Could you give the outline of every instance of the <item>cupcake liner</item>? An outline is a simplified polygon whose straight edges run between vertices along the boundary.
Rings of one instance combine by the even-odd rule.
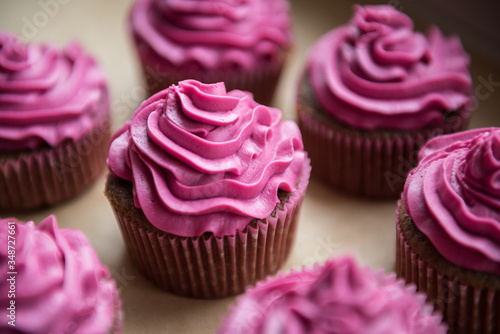
[[[399,201],[397,212],[397,221],[396,272],[398,276],[404,278],[408,284],[412,283],[417,286],[417,290],[427,294],[427,301],[433,304],[435,308],[443,313],[443,319],[449,326],[449,333],[468,334],[473,334],[477,333],[488,334],[500,333],[500,291],[496,290],[482,289],[463,284],[455,278],[447,276],[441,273],[429,263],[423,260],[414,252],[401,231],[399,219]]]
[[[138,218],[133,219],[130,214],[123,213],[112,206],[130,255],[134,263],[144,276],[164,290],[183,296],[198,298],[220,298],[241,293],[250,285],[276,272],[283,264],[290,252],[294,237],[301,204],[309,179],[310,167],[308,166],[304,171],[296,191],[288,199],[281,209],[277,209],[275,214],[261,220],[255,220],[242,231],[238,231],[235,235],[216,237],[211,234],[193,237],[183,237],[164,232]]]
[[[109,122],[106,121],[87,135],[77,141],[68,141],[54,148],[45,148],[31,152],[21,153],[16,157],[12,156],[0,161],[0,210],[30,210],[56,204],[77,195],[90,185],[103,171],[107,154],[107,147],[110,136]]]
[[[272,101],[277,85],[283,66],[282,64],[276,64],[249,71],[227,70],[202,71],[200,70],[184,70],[174,67],[167,69],[154,68],[148,65],[144,66],[143,71],[145,78],[146,88],[150,96],[180,81],[188,79],[194,79],[204,83],[210,83],[225,82],[227,91],[237,89],[252,92],[256,101],[264,105],[270,105]]]
[[[456,124],[442,128],[424,129],[420,131],[407,132],[361,131],[344,127],[314,115],[311,111],[303,110],[298,106],[298,123],[302,133],[304,145],[310,156],[314,175],[325,181],[334,187],[349,193],[368,197],[387,198],[395,198],[399,197],[403,189],[407,174],[416,165],[419,148],[428,140],[436,135],[459,131],[466,126],[466,122],[461,122],[460,128],[456,129]]]

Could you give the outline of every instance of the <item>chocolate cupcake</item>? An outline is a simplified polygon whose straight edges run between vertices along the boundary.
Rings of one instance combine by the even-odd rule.
[[[368,268],[360,268],[351,257],[328,261],[322,266],[317,265],[312,269],[306,269],[269,279],[248,290],[244,295],[238,298],[236,306],[232,307],[229,314],[224,320],[219,334],[243,333],[247,334],[270,333],[286,333],[303,334],[316,333],[363,334],[367,333],[376,334],[424,333],[429,334],[446,333],[446,328],[441,323],[441,315],[433,313],[432,305],[425,304],[425,295],[415,293],[415,287],[405,287],[403,280],[396,280],[394,275],[385,275],[382,270],[375,272]]]
[[[73,42],[61,50],[53,46],[45,44],[22,45],[15,36],[0,30],[0,210],[28,210],[56,204],[78,195],[96,180],[105,168],[106,149],[110,138],[109,121],[109,97],[104,75],[91,56],[83,52],[79,45]]]
[[[416,155],[419,149],[429,138],[466,129],[474,105],[471,98],[472,82],[468,68],[469,59],[457,37],[445,38],[437,27],[432,27],[426,35],[414,31],[411,19],[391,6],[356,6],[354,15],[349,23],[334,29],[319,39],[309,51],[307,65],[299,84],[297,100],[298,122],[304,138],[304,144],[311,157],[314,175],[336,188],[352,194],[376,198],[395,198],[400,195],[407,174],[416,163]]]
[[[253,100],[250,93],[236,90],[226,92],[224,83],[206,84],[188,79],[157,94],[142,103],[129,121],[112,138],[108,159],[109,175],[107,179],[105,193],[114,211],[133,261],[143,274],[161,288],[180,295],[202,298],[223,297],[239,293],[257,280],[275,272],[284,262],[292,244],[300,205],[309,181],[310,165],[302,144],[300,131],[294,121],[282,121],[280,110],[260,105]]]
[[[107,268],[103,266],[89,243],[81,231],[69,229],[60,229],[54,216],[49,216],[36,226],[33,222],[23,223],[14,218],[0,219],[0,236],[4,246],[0,250],[0,268],[2,272],[0,303],[2,306],[0,312],[2,319],[0,326],[0,333],[32,333],[119,334],[122,328],[122,312],[119,294]]]
[[[427,293],[429,301],[434,303],[443,312],[444,320],[448,322],[451,333],[500,333],[500,327],[500,170],[500,128],[488,128],[471,130],[436,138],[428,142],[420,151],[418,166],[409,174],[397,212],[397,273],[407,281],[416,284],[419,290]]]
[[[194,79],[206,83],[224,82],[228,90],[238,89],[252,92],[256,101],[266,105],[270,105],[282,69],[292,44],[291,19],[288,2],[284,0],[229,1],[223,0],[201,1],[149,0],[137,0],[132,8],[129,25],[142,66],[146,81],[146,87],[151,95],[184,79]]]

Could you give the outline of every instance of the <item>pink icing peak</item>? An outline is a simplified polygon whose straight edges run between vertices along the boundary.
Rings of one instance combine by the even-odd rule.
[[[340,121],[355,127],[369,130],[381,128],[385,129],[412,130],[428,126],[438,126],[444,122],[443,112],[449,111],[464,110],[469,113],[472,106],[471,95],[472,82],[468,69],[469,59],[457,37],[445,38],[437,27],[432,27],[426,36],[418,32],[414,32],[411,19],[391,6],[379,6],[355,6],[354,16],[348,24],[334,29],[318,40],[309,53],[308,59],[307,74],[316,95],[324,109]]]
[[[440,324],[440,317],[432,314],[432,306],[425,304],[425,296],[415,293],[415,287],[405,287],[404,282],[395,279],[395,275],[386,275],[381,271],[375,272],[367,268],[359,268],[352,258],[346,257],[326,262],[322,267],[317,265],[311,270],[305,269],[301,272],[292,272],[264,282],[248,290],[245,295],[238,299],[237,305],[231,309],[230,315],[224,321],[220,334],[233,333],[286,333],[303,334],[308,333],[355,334],[368,333],[375,334],[410,333],[446,333],[444,326]]]
[[[289,12],[289,4],[283,0],[254,0],[250,1],[226,0],[137,0],[132,10],[130,22],[130,28],[139,45],[138,49],[144,63],[154,66],[161,66],[165,61],[174,66],[195,65],[208,69],[238,66],[248,70],[263,60],[272,62],[281,61],[282,53],[291,45],[291,22]]]
[[[15,298],[8,298],[9,282],[4,279],[0,282],[0,302],[3,306],[0,311],[0,315],[4,321],[0,322],[0,332],[9,333],[14,328],[16,333],[65,333],[70,331],[75,334],[100,333],[105,334],[110,330],[114,316],[121,312],[117,302],[118,292],[106,267],[102,265],[88,241],[80,231],[67,229],[59,229],[54,216],[49,216],[36,226],[32,221],[24,224],[13,218],[0,219],[0,236],[7,244],[8,236],[15,237],[15,258]],[[16,312],[16,327],[9,326],[6,322],[8,311],[4,305],[10,305],[10,300],[15,300]],[[8,266],[10,260],[6,245],[0,249],[0,268],[4,274],[11,271]],[[15,222],[14,228],[10,227],[9,222]],[[15,233],[11,234],[12,229]]]
[[[217,236],[233,234],[244,229],[253,218],[263,219],[269,216],[279,202],[278,189],[292,193],[296,189],[305,167],[309,162],[303,149],[300,131],[294,122],[281,120],[281,110],[257,104],[250,93],[236,90],[227,92],[223,83],[205,84],[192,80],[186,80],[154,95],[143,103],[128,122],[113,136],[108,155],[108,167],[114,175],[133,183],[135,205],[141,209],[152,224],[163,231],[183,236],[198,236],[210,231]]]
[[[466,268],[500,275],[500,128],[486,128],[472,130],[439,137],[428,142],[421,150],[419,156],[419,164],[410,174],[406,182],[403,198],[407,212],[417,226],[430,240],[439,252],[452,263]]]
[[[90,56],[84,53],[78,44],[72,42],[62,50],[50,45],[40,44],[23,44],[11,33],[0,31],[0,151],[13,151],[38,148],[47,145],[54,147],[68,139],[77,140],[109,118],[109,108],[108,93],[104,75]]]

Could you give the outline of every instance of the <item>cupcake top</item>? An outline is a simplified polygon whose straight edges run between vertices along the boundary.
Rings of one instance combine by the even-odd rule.
[[[406,211],[420,231],[424,233],[443,257],[456,265],[470,269],[500,275],[500,128],[487,128],[466,131],[438,137],[428,142],[419,152],[419,164],[408,176],[403,195],[403,199]]]
[[[323,36],[311,49],[308,57],[307,74],[315,94],[324,110],[345,124],[367,130],[381,129],[412,130],[428,126],[438,126],[443,124],[446,112],[460,110],[467,115],[472,109],[471,91],[472,81],[468,69],[469,59],[457,37],[445,38],[437,27],[432,27],[426,36],[413,30],[413,23],[409,17],[388,5],[356,7],[354,15],[348,24],[337,28]]]
[[[42,44],[23,45],[14,35],[0,30],[0,151],[13,151],[34,149],[44,146],[56,146],[67,140],[77,140],[108,118],[109,110],[108,92],[104,75],[90,56],[84,53],[78,44],[72,42],[62,50],[50,45]]]
[[[236,306],[232,308],[229,315],[224,321],[220,334],[283,333],[306,334],[323,333],[356,334],[369,333],[373,334],[420,333],[446,333],[446,329],[440,323],[440,317],[432,314],[433,308],[425,303],[425,295],[415,294],[415,287],[405,287],[404,282],[400,280],[396,281],[395,275],[386,275],[381,271],[375,272],[367,268],[359,268],[351,257],[346,257],[336,260],[327,261],[322,267],[317,265],[311,270],[305,269],[301,272],[294,272],[271,279],[247,290],[246,294],[239,298]]]
[[[293,192],[308,180],[310,168],[303,146],[299,129],[293,121],[282,121],[280,110],[260,105],[253,100],[250,93],[237,90],[226,92],[224,83],[205,84],[192,80],[186,80],[154,95],[143,103],[128,122],[113,136],[107,162],[111,173],[118,177],[132,182],[135,206],[141,209],[149,221],[160,230],[182,236],[197,236],[209,231],[220,236],[242,231],[253,218],[263,219],[269,216],[280,202],[278,191]]]
[[[193,66],[208,69],[240,68],[249,69],[260,63],[272,63],[281,61],[283,51],[291,46],[291,23],[288,1],[282,0],[137,0],[132,10],[130,22],[130,29],[138,42],[138,49],[143,57],[158,57],[176,66]],[[144,46],[151,48],[154,52],[148,56]],[[151,62],[156,62],[157,58],[151,58]]]
[[[105,334],[114,326],[113,321],[121,311],[117,301],[118,293],[114,282],[110,278],[107,268],[102,265],[94,251],[81,231],[68,229],[58,229],[56,219],[50,215],[37,226],[32,221],[24,224],[13,218],[0,219],[0,237],[4,244],[0,251],[0,269],[4,278],[0,283],[0,302],[2,306],[0,313],[2,320],[0,324],[0,332],[9,334],[12,329],[16,333],[100,333]],[[10,311],[6,308],[11,306],[14,300],[15,314],[15,328],[8,324]]]

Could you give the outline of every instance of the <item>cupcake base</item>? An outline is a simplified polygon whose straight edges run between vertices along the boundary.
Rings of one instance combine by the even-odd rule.
[[[309,180],[310,169],[305,171],[297,189],[293,194],[287,193],[280,194],[281,203],[267,219],[254,219],[243,231],[239,231],[234,235],[216,237],[210,233],[194,237],[183,237],[161,231],[148,222],[142,211],[133,205],[132,186],[130,182],[108,175],[105,193],[112,206],[130,255],[134,263],[144,276],[162,289],[182,296],[198,298],[220,298],[242,293],[246,287],[274,273],[282,266],[290,251],[294,238],[301,202]]]
[[[110,136],[110,122],[106,121],[78,141],[67,141],[54,148],[47,147],[32,151],[27,151],[16,153],[0,153],[0,210],[7,211],[33,210],[48,206],[57,204],[76,196],[93,183],[104,170]]]
[[[250,72],[246,72],[237,70],[213,70],[215,71],[187,70],[183,71],[174,67],[168,69],[156,70],[152,67],[146,66],[143,70],[147,91],[150,96],[179,82],[186,79],[194,79],[204,83],[211,83],[224,82],[226,87],[227,91],[237,89],[252,92],[256,101],[261,104],[266,105],[270,105],[272,101],[282,69],[282,65],[278,66],[268,66],[263,69]]]
[[[406,212],[401,200],[398,205],[397,218],[396,272],[398,276],[404,278],[406,282],[415,284],[418,290],[427,294],[427,300],[434,304],[435,308],[443,313],[443,320],[448,323],[450,333],[470,334],[479,333],[486,334],[500,333],[500,277],[493,274],[484,273],[459,267],[448,261],[440,255],[426,236],[420,232]]]
[[[403,189],[407,174],[418,163],[418,152],[421,146],[431,138],[440,135],[460,131],[466,129],[468,123],[469,115],[465,113],[449,113],[443,127],[425,128],[415,131],[377,130],[371,131],[356,129],[337,121],[322,108],[314,94],[309,80],[305,76],[301,82],[297,104],[298,124],[303,136],[304,147],[308,151],[313,168],[313,174],[333,187],[351,194],[374,198],[398,198]]]

